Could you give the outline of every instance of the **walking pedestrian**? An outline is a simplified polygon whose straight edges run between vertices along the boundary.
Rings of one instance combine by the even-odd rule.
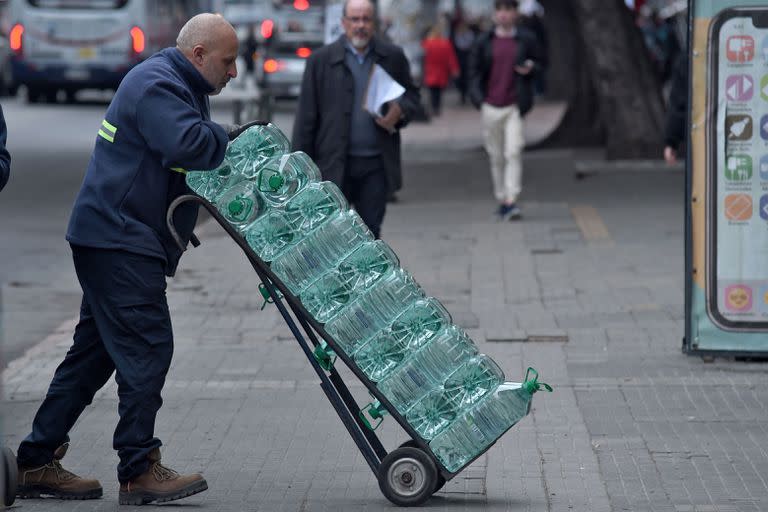
[[[665,127],[664,138],[665,144],[663,155],[667,164],[672,165],[678,161],[678,153],[685,140],[687,139],[686,120],[688,108],[688,58],[684,55],[680,55],[674,67],[674,71],[665,121]]]
[[[435,25],[429,31],[426,38],[422,42],[422,47],[424,51],[424,85],[429,88],[432,112],[434,116],[439,116],[441,112],[441,102],[443,90],[447,87],[451,80],[459,76],[459,65],[452,44],[443,34],[439,25]]]
[[[7,129],[2,106],[0,106],[0,192],[5,186],[9,180],[11,159],[9,152],[6,148],[7,138]]]
[[[293,133],[293,148],[304,152],[314,159],[324,179],[336,183],[375,236],[379,238],[387,200],[402,184],[400,131],[413,117],[419,107],[419,93],[412,81],[409,64],[401,48],[374,35],[375,19],[374,4],[369,0],[347,0],[343,6],[342,25],[345,32],[338,39],[314,52],[306,62]],[[406,90],[401,97],[386,104],[383,116],[374,116],[362,108],[373,65],[378,65]]]
[[[452,39],[460,70],[459,76],[456,81],[456,85],[460,95],[460,101],[462,105],[466,104],[468,84],[468,65],[470,52],[475,40],[475,32],[472,30],[464,19],[459,19],[455,26]]]
[[[495,198],[499,203],[497,214],[500,220],[518,219],[522,213],[516,201],[522,189],[522,169],[521,154],[524,144],[522,118],[533,106],[533,79],[540,66],[537,62],[536,38],[526,28],[517,26],[518,14],[518,2],[514,0],[495,0],[494,21],[495,27],[479,37],[471,55],[469,96],[474,105],[482,111],[484,146],[489,157],[491,174]]]
[[[161,393],[173,353],[173,335],[165,291],[166,277],[173,275],[181,254],[165,223],[166,209],[175,198],[189,191],[185,183],[185,169],[214,169],[223,161],[228,138],[227,130],[210,120],[208,96],[218,94],[237,73],[238,39],[232,26],[217,14],[199,14],[188,21],[180,31],[175,48],[165,48],[131,70],[122,81],[99,128],[92,156],[70,219],[67,235],[83,297],[73,344],[56,371],[45,398],[34,419],[31,432],[18,448],[19,482],[18,495],[23,498],[46,496],[64,499],[92,499],[103,495],[99,480],[82,478],[63,468],[60,462],[67,450],[70,430],[96,392],[116,373],[119,419],[112,442],[118,454],[119,504],[137,505],[174,500],[206,490],[208,485],[200,474],[181,475],[160,463],[160,440],[154,435],[156,415],[162,403]],[[190,240],[197,216],[197,206],[179,207],[175,220],[183,239]]]

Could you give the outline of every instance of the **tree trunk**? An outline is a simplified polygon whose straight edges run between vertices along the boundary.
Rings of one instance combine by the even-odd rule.
[[[551,100],[565,101],[567,105],[566,111],[557,128],[533,148],[548,147],[600,146],[604,143],[605,137],[602,121],[598,115],[599,103],[588,62],[585,56],[585,44],[581,34],[581,28],[575,16],[574,8],[571,0],[540,0],[545,10],[544,22],[549,42],[549,62],[546,79],[547,88],[546,99]]]
[[[640,34],[634,23],[632,16],[622,0],[560,0],[572,4],[586,50],[585,60],[599,101],[599,115],[604,129],[606,154],[608,158],[658,158],[663,144],[663,127],[664,113],[658,80],[653,72]]]

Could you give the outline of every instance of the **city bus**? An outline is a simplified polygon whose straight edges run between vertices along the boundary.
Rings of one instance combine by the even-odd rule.
[[[7,6],[8,42],[11,54],[11,67],[15,84],[26,86],[28,102],[55,101],[59,91],[65,91],[68,101],[73,101],[78,90],[89,88],[115,89],[125,75],[132,67],[160,49],[174,45],[179,30],[189,18],[200,12],[212,11],[215,5],[214,0],[10,0]]]

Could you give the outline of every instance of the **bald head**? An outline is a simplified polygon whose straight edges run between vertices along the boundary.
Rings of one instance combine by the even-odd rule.
[[[193,17],[183,26],[177,37],[177,47],[215,90],[210,94],[218,94],[226,85],[229,80],[237,75],[236,60],[238,53],[238,42],[237,35],[233,27],[220,15],[208,13],[203,13]]]
[[[178,35],[176,43],[178,48],[184,53],[191,52],[196,45],[201,45],[208,47],[215,45],[216,42],[230,35],[236,38],[236,34],[234,28],[220,15],[209,13],[203,13],[197,15],[192,18],[183,26]]]

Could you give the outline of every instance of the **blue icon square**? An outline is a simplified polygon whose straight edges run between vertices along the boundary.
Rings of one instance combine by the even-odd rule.
[[[761,180],[768,181],[768,154],[761,156],[759,163],[759,174]]]
[[[765,220],[768,220],[768,194],[765,194],[760,197],[759,210],[760,217]]]
[[[760,123],[760,135],[763,140],[768,140],[768,114],[761,116]]]

